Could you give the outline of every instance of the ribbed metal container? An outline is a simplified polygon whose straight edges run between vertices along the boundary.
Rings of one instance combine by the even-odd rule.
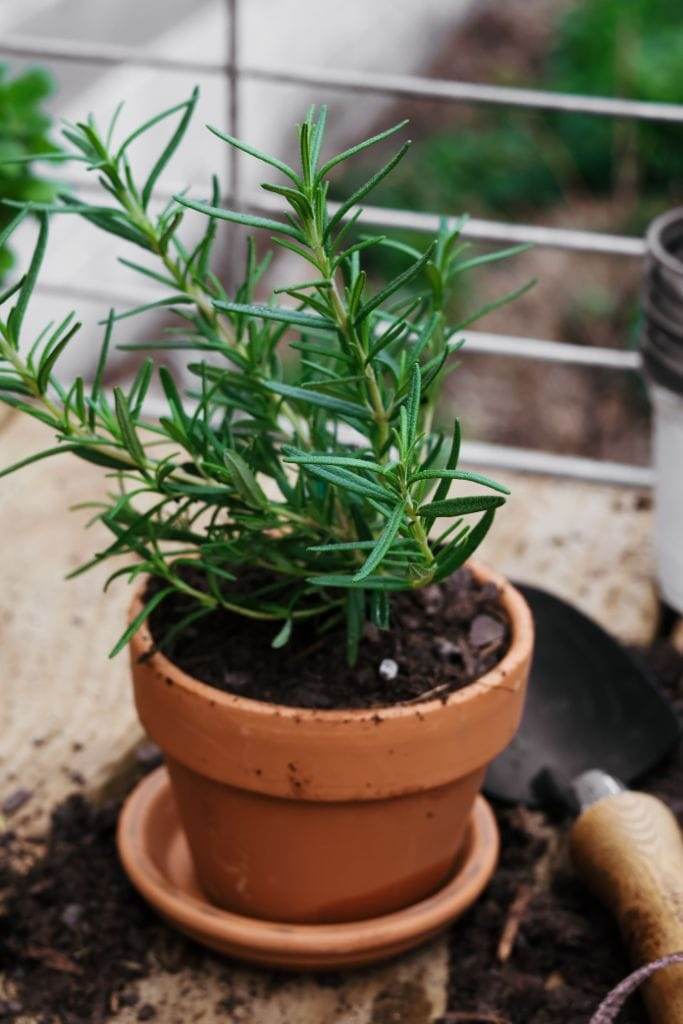
[[[667,602],[683,614],[683,206],[664,214],[653,221],[647,233],[647,261],[643,296],[644,324],[641,346],[644,367],[648,378],[654,411],[654,427],[653,454],[656,476],[655,545],[658,575],[662,595]]]
[[[644,296],[645,329],[642,344],[644,365],[651,380],[683,397],[683,206],[666,213],[653,221],[647,233],[647,246],[648,252]]]

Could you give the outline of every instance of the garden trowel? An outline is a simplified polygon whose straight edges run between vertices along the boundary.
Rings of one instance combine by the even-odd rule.
[[[569,833],[572,859],[580,874],[616,917],[633,961],[639,965],[683,949],[683,843],[676,819],[663,802],[648,794],[630,791],[625,787],[655,766],[681,737],[675,714],[637,661],[602,628],[568,603],[538,588],[520,585],[536,620],[536,644],[523,723],[514,741],[489,769],[485,788],[490,797],[537,806],[560,800],[578,815]],[[659,972],[648,981],[643,996],[654,1024],[683,1024],[683,964]]]

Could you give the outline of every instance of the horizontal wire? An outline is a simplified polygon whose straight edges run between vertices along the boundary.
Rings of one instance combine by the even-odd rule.
[[[648,488],[654,485],[654,473],[651,467],[555,453],[484,442],[472,441],[462,443],[462,462],[470,465],[559,477],[589,482],[639,488]]]
[[[274,83],[313,86],[350,92],[385,95],[434,101],[484,104],[673,123],[683,123],[683,105],[502,86],[409,75],[316,68],[264,67],[239,65],[240,77]],[[232,70],[232,63],[224,61],[202,61],[151,52],[138,47],[60,39],[42,39],[20,34],[11,34],[0,42],[0,53],[31,59],[50,59],[112,66],[126,64],[154,69],[227,76]]]
[[[571,251],[639,258],[646,253],[645,239],[633,236],[626,236],[580,229],[559,228],[536,225],[518,224],[470,217],[462,226],[462,236],[473,240],[516,244],[520,243]],[[454,227],[460,220],[459,216],[375,206],[363,206],[358,223],[370,227],[431,233],[437,231],[440,223],[444,218]],[[277,214],[282,212],[282,203],[274,196],[254,194],[241,199],[240,207],[254,213]],[[102,190],[96,181],[71,176],[60,179],[63,186],[87,193],[96,193]],[[173,187],[159,187],[153,194],[157,200],[167,201],[187,187],[178,183]],[[332,214],[336,212],[340,204],[330,200],[328,207]],[[234,201],[229,194],[221,199],[225,205]],[[350,219],[350,212],[344,219]]]

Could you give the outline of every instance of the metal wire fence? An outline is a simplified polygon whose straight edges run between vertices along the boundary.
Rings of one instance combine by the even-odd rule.
[[[229,44],[226,61],[205,61],[165,55],[129,46],[8,35],[0,41],[0,56],[98,66],[131,66],[164,71],[221,76],[227,87],[228,130],[234,135],[240,135],[240,92],[243,81],[258,81],[388,97],[454,103],[480,104],[677,124],[683,124],[683,105],[558,93],[397,74],[386,74],[317,68],[259,67],[243,64],[240,53],[240,6],[245,0],[226,0],[230,22]],[[472,441],[464,453],[465,458],[478,464],[637,487],[652,485],[651,468]],[[466,225],[462,234],[473,240],[502,243],[528,242],[541,247],[641,260],[646,252],[643,238],[585,230],[511,223],[473,218]],[[470,351],[625,372],[640,371],[640,360],[637,352],[509,335],[472,331],[466,333]],[[365,207],[360,223],[373,227],[431,232],[438,226],[439,214],[380,207]],[[243,192],[237,151],[230,149],[230,201],[252,211],[270,213],[274,208],[269,202]],[[135,304],[138,297],[131,293],[114,294],[97,286],[74,282],[66,287],[76,297]],[[172,194],[172,188],[159,193],[162,198]],[[60,283],[59,292],[65,294],[65,286]]]

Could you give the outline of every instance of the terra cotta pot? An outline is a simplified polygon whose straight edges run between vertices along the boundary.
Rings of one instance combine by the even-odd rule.
[[[511,624],[511,646],[498,666],[446,699],[360,710],[313,710],[274,705],[224,693],[186,674],[159,652],[144,657],[154,645],[146,623],[130,642],[136,708],[144,728],[164,752],[177,805],[201,885],[212,903],[236,913],[272,921],[319,923],[357,921],[398,910],[430,895],[443,884],[454,867],[472,806],[489,763],[512,739],[521,717],[533,642],[532,616],[522,596],[507,581],[479,566],[473,568],[478,578],[496,583]],[[141,611],[141,591],[133,603],[132,616]]]

